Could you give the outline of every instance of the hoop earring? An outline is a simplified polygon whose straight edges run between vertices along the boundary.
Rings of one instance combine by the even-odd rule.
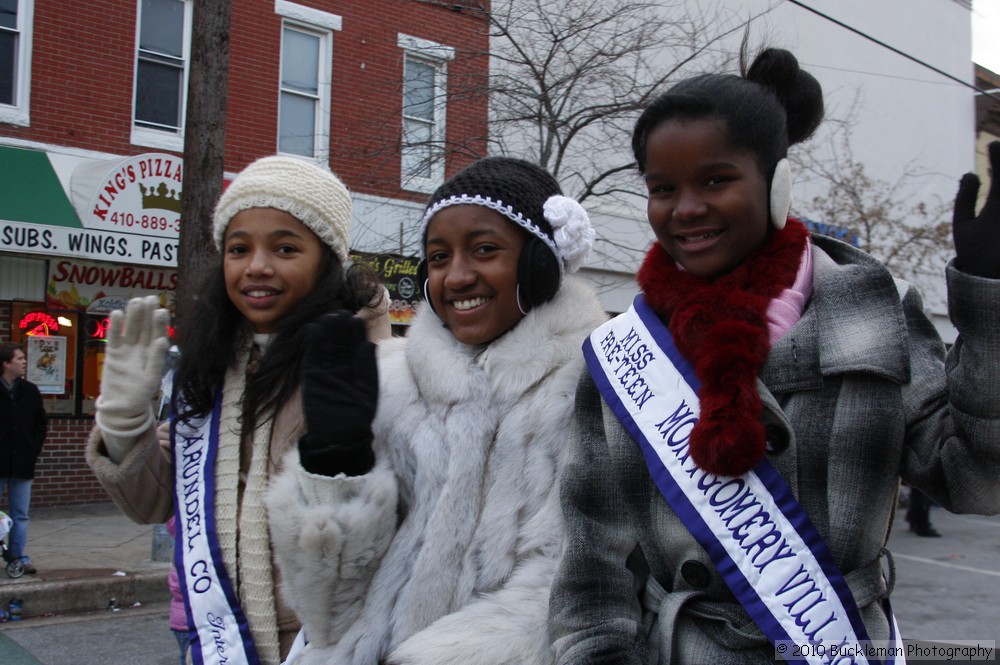
[[[518,308],[520,312],[523,316],[527,316],[528,312],[524,308],[522,305],[520,295],[520,284],[518,283],[516,287],[516,301]]]
[[[429,278],[424,280],[423,289],[423,295],[426,302],[430,308],[433,313],[437,314],[433,304],[430,297],[428,288],[429,282]]]

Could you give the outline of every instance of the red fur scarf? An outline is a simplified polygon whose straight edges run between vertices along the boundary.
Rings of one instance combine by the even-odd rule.
[[[692,365],[702,385],[699,391],[701,414],[690,435],[690,451],[693,459],[700,468],[718,475],[742,476],[763,457],[766,447],[764,427],[760,421],[762,403],[757,388],[758,374],[770,350],[766,313],[770,301],[793,284],[809,234],[801,222],[790,218],[785,228],[772,234],[761,247],[734,270],[713,280],[697,277],[679,269],[674,261],[657,242],[650,250],[637,276],[638,283],[648,303],[667,324],[678,349]]]

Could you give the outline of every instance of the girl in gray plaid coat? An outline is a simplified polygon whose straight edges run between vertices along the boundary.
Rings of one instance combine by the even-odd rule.
[[[568,528],[566,551],[551,594],[551,625],[559,663],[773,663],[779,654],[794,662],[827,662],[833,644],[898,645],[882,564],[900,478],[954,513],[1000,513],[1000,276],[1000,142],[989,146],[994,181],[984,209],[976,216],[977,177],[962,178],[954,212],[955,259],[947,266],[950,312],[959,336],[948,353],[924,311],[919,293],[866,254],[835,239],[809,235],[800,221],[787,217],[790,191],[787,148],[811,135],[823,117],[822,89],[788,51],[767,49],[739,76],[711,74],[682,81],[655,101],[638,119],[631,142],[648,190],[648,219],[656,238],[637,277],[641,290],[633,310],[596,330],[585,347],[589,369],[577,390],[574,434],[563,479],[562,500]]]

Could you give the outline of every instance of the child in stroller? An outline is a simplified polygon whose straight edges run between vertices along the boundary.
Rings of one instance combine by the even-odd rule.
[[[6,572],[10,578],[20,578],[24,573],[24,563],[19,559],[14,557],[7,546],[6,538],[13,524],[12,519],[4,512],[0,510],[0,554],[6,564]]]

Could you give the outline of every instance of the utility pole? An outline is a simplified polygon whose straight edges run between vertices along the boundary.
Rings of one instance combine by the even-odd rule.
[[[217,258],[212,239],[211,222],[213,208],[221,193],[223,184],[231,5],[231,0],[194,0],[189,79],[185,124],[184,169],[182,180],[181,225],[179,243],[176,319],[180,325],[188,325],[186,317],[192,310],[193,299],[199,296],[194,289],[200,276]]]

